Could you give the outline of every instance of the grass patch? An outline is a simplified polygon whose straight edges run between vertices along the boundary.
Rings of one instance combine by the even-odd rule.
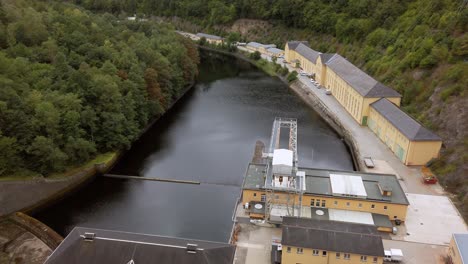
[[[111,161],[117,154],[117,152],[109,152],[107,153],[99,154],[93,159],[84,164],[78,166],[68,167],[65,171],[61,172],[54,173],[47,176],[45,178],[53,179],[57,179],[69,177],[85,169],[88,169],[96,164],[107,163]],[[0,176],[0,181],[11,181],[32,180],[44,177],[40,174],[30,171],[21,171],[14,175]]]
[[[269,75],[272,76],[276,76],[276,72],[275,63],[271,62],[266,61],[268,60],[262,59],[258,59],[260,60],[255,61],[255,65],[260,68]]]
[[[91,160],[84,164],[76,167],[71,167],[67,168],[64,172],[53,173],[53,174],[47,176],[47,178],[52,179],[58,179],[68,177],[75,174],[82,170],[87,169],[95,165],[96,164],[107,163],[111,161],[115,156],[118,153],[114,152],[107,152],[109,153],[100,154],[96,156],[93,160]]]

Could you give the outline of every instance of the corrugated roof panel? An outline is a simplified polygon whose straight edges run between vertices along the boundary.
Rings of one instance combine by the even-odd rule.
[[[339,174],[330,174],[330,178],[332,191],[333,195],[342,196],[363,197],[363,198],[367,197],[367,193],[362,180],[362,177],[358,176],[354,176]]]

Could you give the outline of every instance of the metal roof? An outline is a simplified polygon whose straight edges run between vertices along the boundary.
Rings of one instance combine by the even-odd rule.
[[[303,44],[307,46],[309,46],[309,43],[306,41],[288,41],[286,45],[290,48],[288,49],[294,50],[296,49],[298,45],[302,43]]]
[[[266,50],[275,54],[279,54],[284,52],[285,51],[277,48],[269,48]]]
[[[461,257],[463,263],[468,263],[468,233],[463,233],[465,234],[453,234],[454,239]]]
[[[302,43],[299,43],[297,47],[295,49],[296,52],[301,55],[305,58],[311,62],[315,64],[318,57],[320,53],[312,49],[306,45]]]
[[[329,170],[299,167],[298,170],[305,171],[306,175],[305,180],[305,194],[312,194],[332,197],[330,174],[339,174],[355,176],[361,176],[363,184],[367,194],[367,198],[351,197],[345,197],[348,199],[362,200],[380,202],[409,205],[408,200],[396,176],[388,174],[382,174],[348,171]],[[264,188],[266,172],[266,164],[249,164],[244,181],[243,189],[248,189],[259,190]],[[391,196],[383,196],[379,189],[379,184],[382,186],[386,186],[392,190]]]
[[[366,197],[367,195],[362,179],[362,177],[358,176],[338,174],[330,174],[330,179],[332,191],[333,195],[345,196],[348,195],[362,197]]]
[[[320,53],[320,55],[319,55],[321,59],[322,63],[327,63],[332,57],[336,55],[336,53]]]
[[[158,263],[197,263],[204,264],[233,263],[235,251],[235,246],[230,244],[213,242],[198,240],[177,238],[133,233],[76,227],[72,231],[46,261],[45,264],[65,263],[69,264],[94,263],[117,263],[121,264],[130,263],[131,259],[135,264],[146,263],[152,263],[157,260]],[[91,240],[84,239],[85,233],[94,233],[95,237]],[[193,249],[188,249],[188,244],[197,244]]]
[[[361,95],[365,97],[375,98],[378,97],[401,97],[401,95],[396,91],[380,83],[367,74],[366,73],[338,54],[336,54],[325,64],[347,83]]]
[[[381,236],[373,234],[377,230],[374,226],[330,221],[325,221],[299,218],[283,217],[282,230],[282,244],[285,246],[291,246],[338,252],[351,253],[372,256],[384,256],[384,250]]]
[[[246,45],[249,46],[251,46],[257,48],[258,48],[262,47],[266,49],[271,48],[276,48],[276,45],[272,44],[264,44],[256,42],[250,42]]]
[[[370,225],[374,225],[374,221],[371,213],[367,212],[353,211],[347,210],[333,209],[329,209],[329,218],[330,220],[346,222],[365,224]]]
[[[440,141],[441,138],[421,125],[398,107],[385,98],[383,98],[371,104],[371,107],[374,109],[393,125],[397,129],[409,139],[413,141]]]
[[[196,35],[200,37],[204,37],[208,39],[222,40],[223,38],[219,36],[213,35],[202,33],[197,33]]]
[[[327,196],[332,196],[332,191],[330,178],[330,174],[338,174],[356,176],[361,176],[364,187],[367,194],[367,198],[353,197],[345,197],[348,199],[364,200],[408,205],[409,203],[406,196],[395,175],[359,172],[347,171],[337,171],[321,169],[303,168],[298,169],[306,171],[306,194],[311,194]],[[392,189],[392,196],[383,196],[380,191],[378,186],[379,184],[387,186]]]

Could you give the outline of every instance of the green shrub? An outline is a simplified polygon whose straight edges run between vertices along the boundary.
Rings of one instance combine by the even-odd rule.
[[[254,60],[258,60],[262,57],[261,56],[260,52],[256,51],[255,52],[250,54],[249,57],[249,58]]]
[[[456,85],[450,86],[442,91],[440,95],[441,99],[445,102],[450,96],[454,96],[459,95],[462,91],[463,89],[461,85],[457,84]]]
[[[298,73],[296,72],[298,71],[295,71],[291,72],[289,75],[288,73],[287,80],[288,82],[292,82],[296,80],[297,80]]]

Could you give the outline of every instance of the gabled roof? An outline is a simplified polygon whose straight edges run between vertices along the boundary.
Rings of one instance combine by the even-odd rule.
[[[347,60],[343,57],[337,54],[325,64],[331,69],[361,95],[365,97],[377,98],[380,97],[401,97],[401,95],[396,91],[388,87],[377,81],[360,69]]]
[[[295,49],[296,52],[304,57],[311,62],[315,64],[318,57],[320,53],[312,49],[306,45],[302,43],[299,43],[297,47]]]
[[[72,231],[46,261],[45,264],[65,263],[70,264],[93,263],[113,263],[126,264],[133,260],[135,264],[146,263],[173,263],[190,264],[195,263],[206,264],[233,263],[235,250],[235,246],[229,244],[189,239],[184,239],[160,236],[95,229],[76,227]],[[86,232],[95,234],[95,238],[89,241],[85,240],[83,236]],[[187,250],[188,244],[196,244],[194,249]]]
[[[283,217],[282,230],[282,244],[285,246],[291,246],[330,251],[372,256],[384,256],[384,250],[381,236],[372,234],[369,226],[365,225],[346,223],[334,221],[325,221],[309,219],[304,219]]]
[[[222,40],[223,38],[219,36],[213,35],[202,33],[197,33],[196,35],[199,37],[204,37],[208,39]]]
[[[424,127],[419,123],[408,115],[395,105],[388,100],[383,98],[371,104],[371,107],[374,109],[388,121],[397,129],[404,135],[409,139],[413,141],[440,141],[441,138],[429,130]]]
[[[332,57],[336,55],[336,53],[320,53],[320,55],[319,55],[321,59],[322,63],[324,63],[324,64],[328,62]]]
[[[460,256],[462,260],[462,263],[468,263],[468,233],[463,233],[465,234],[453,234],[453,237],[457,246],[459,253]]]
[[[302,43],[303,44],[307,46],[309,46],[308,42],[306,41],[288,41],[286,45],[290,48],[288,49],[294,50],[296,49],[298,45]]]

